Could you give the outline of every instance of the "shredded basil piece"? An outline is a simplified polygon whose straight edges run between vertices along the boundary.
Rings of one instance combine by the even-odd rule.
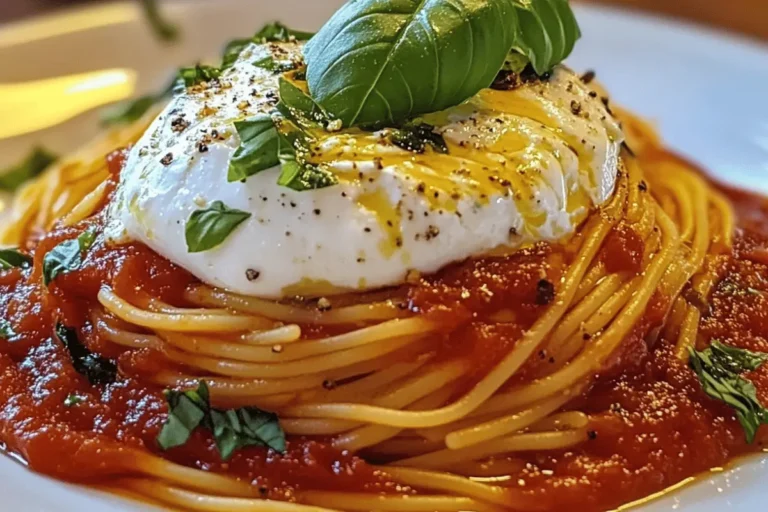
[[[85,376],[91,384],[108,384],[116,381],[117,371],[117,367],[114,362],[100,356],[91,352],[79,339],[76,331],[65,326],[61,322],[57,323],[55,332],[58,339],[65,347],[68,351],[74,367],[77,372]]]
[[[297,63],[289,61],[277,61],[271,56],[267,56],[259,60],[253,62],[254,66],[262,68],[273,73],[284,73],[296,69]]]
[[[545,73],[570,53],[580,33],[567,0],[360,0],[346,3],[305,46],[307,77],[312,97],[329,112],[342,120],[344,127],[381,122],[396,125],[424,113],[439,111],[458,104],[490,85],[505,62],[511,49],[529,59],[538,73]]]
[[[391,134],[391,141],[397,146],[403,149],[417,153],[424,153],[428,146],[440,153],[448,153],[448,148],[443,136],[435,132],[433,126],[423,122],[419,122],[411,124],[407,124]]]
[[[214,201],[209,208],[193,211],[186,225],[185,234],[188,252],[193,253],[211,250],[219,245],[243,222],[252,216],[249,212],[229,208],[221,201]]]
[[[8,340],[16,335],[16,334],[9,322],[1,318],[0,319],[0,339],[4,339]]]
[[[11,192],[15,191],[22,185],[29,180],[39,175],[53,163],[57,160],[57,156],[41,147],[38,147],[33,149],[24,161],[8,169],[0,171],[0,190]]]
[[[74,394],[69,394],[65,399],[63,403],[64,407],[70,408],[80,404],[84,402],[84,398],[78,395]]]
[[[245,120],[233,123],[240,138],[241,142],[230,161],[228,171],[228,182],[240,181],[259,172],[277,166],[280,162],[278,156],[278,134],[271,116],[265,114],[261,114]]]
[[[279,453],[284,453],[286,448],[285,435],[279,423],[276,415],[254,407],[247,407],[225,410],[216,409],[210,406],[209,391],[205,381],[200,381],[197,389],[184,391],[166,390],[165,395],[169,405],[168,417],[157,439],[158,445],[164,450],[184,445],[198,427],[209,430],[212,434],[222,460],[229,460],[235,451],[246,446],[264,446],[272,449]]]
[[[20,268],[25,269],[31,267],[33,260],[30,256],[23,254],[16,249],[12,248],[0,249],[0,270],[6,270],[14,268]]]
[[[308,40],[314,36],[314,33],[291,29],[279,22],[273,22],[267,24],[253,36],[253,40],[258,43],[263,42],[288,42],[292,39],[299,41],[304,41]]]
[[[167,20],[162,14],[157,0],[141,0],[141,4],[146,18],[154,32],[161,40],[168,41],[173,41],[177,39],[179,35],[179,31],[178,27]]]
[[[101,121],[103,125],[108,126],[133,123],[146,114],[153,106],[166,100],[175,92],[184,87],[184,83],[178,72],[173,77],[166,87],[161,91],[157,93],[144,96],[118,104],[105,110],[101,117]]]
[[[759,353],[726,345],[714,339],[710,347],[700,352],[691,347],[689,364],[698,377],[704,392],[712,398],[723,402],[735,410],[736,415],[745,432],[747,443],[753,443],[759,425],[768,424],[768,411],[758,399],[754,384],[741,376],[745,372],[754,371],[768,361],[768,353]]]
[[[220,77],[222,70],[213,66],[198,64],[193,67],[181,68],[179,74],[185,85],[185,86],[190,87],[198,84],[202,82],[209,82]]]
[[[96,236],[96,232],[90,229],[80,234],[76,239],[67,240],[59,244],[46,254],[43,260],[43,279],[44,285],[48,285],[57,277],[62,274],[71,272],[79,269],[82,264],[84,254],[94,243]]]

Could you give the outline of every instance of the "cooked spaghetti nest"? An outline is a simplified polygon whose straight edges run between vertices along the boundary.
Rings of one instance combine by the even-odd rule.
[[[101,337],[130,351],[150,347],[188,371],[168,370],[143,377],[157,386],[187,388],[203,377],[210,387],[212,402],[230,407],[249,405],[276,412],[286,434],[330,438],[335,447],[388,463],[380,469],[395,480],[422,492],[414,496],[386,495],[303,490],[297,494],[298,504],[264,500],[250,486],[234,478],[179,466],[148,453],[128,451],[122,470],[107,487],[184,509],[206,511],[372,510],[431,511],[537,509],[537,504],[520,490],[472,480],[462,475],[482,474],[488,458],[504,456],[507,464],[515,465],[518,452],[566,449],[587,440],[590,417],[569,405],[589,384],[641,318],[656,292],[668,303],[664,329],[652,334],[676,341],[676,352],[683,358],[696,339],[701,312],[692,295],[706,297],[715,281],[714,264],[731,245],[735,218],[728,201],[698,173],[677,160],[646,156],[659,153],[659,138],[645,122],[622,111],[623,124],[637,155],[622,152],[623,167],[613,199],[592,215],[571,242],[577,249],[549,307],[495,366],[466,391],[456,386],[471,370],[465,360],[436,358],[439,326],[379,294],[374,301],[359,300],[324,312],[309,306],[243,296],[200,284],[187,289],[184,296],[196,308],[176,308],[151,297],[133,303],[104,286],[90,317]],[[33,233],[43,233],[56,224],[72,225],[92,215],[105,198],[108,173],[102,156],[110,149],[131,144],[142,132],[146,123],[139,123],[100,141],[31,182],[17,195],[12,220],[0,234],[2,243],[18,243]],[[597,256],[611,230],[622,223],[644,238],[641,273],[610,273]],[[529,359],[543,349],[556,363],[523,384],[507,385]],[[308,340],[301,329],[313,325],[333,325],[341,334]]]

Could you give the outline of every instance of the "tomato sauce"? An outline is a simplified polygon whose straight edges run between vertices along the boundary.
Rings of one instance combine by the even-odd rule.
[[[222,463],[210,434],[199,429],[186,445],[162,453],[155,441],[168,412],[162,389],[141,382],[140,376],[172,365],[150,349],[127,351],[99,338],[90,320],[100,288],[106,284],[128,300],[151,296],[180,307],[188,306],[182,294],[195,278],[140,244],[109,248],[98,236],[80,270],[59,276],[48,288],[42,285],[42,257],[61,241],[73,239],[90,228],[99,231],[104,213],[75,226],[59,228],[24,245],[34,259],[33,269],[0,271],[0,316],[16,333],[8,340],[0,339],[0,441],[37,471],[70,481],[93,483],[121,471],[126,449],[144,450],[191,467],[237,475],[255,484],[264,498],[291,499],[302,489],[416,493],[389,480],[386,474],[351,454],[340,452],[322,440],[289,437],[287,453],[281,456],[256,447],[239,450],[231,460]],[[589,441],[566,451],[520,454],[524,464],[507,482],[546,509],[604,510],[638,499],[759,448],[768,437],[761,431],[755,444],[749,447],[731,409],[706,397],[692,371],[676,357],[667,341],[648,342],[648,333],[659,327],[669,306],[665,298],[655,295],[645,315],[608,363],[592,388],[572,406],[591,415]],[[411,309],[442,325],[438,357],[468,359],[472,372],[466,378],[466,388],[483,376],[507,353],[550,304],[574,255],[570,248],[539,244],[503,258],[470,261],[454,265],[395,292]],[[733,253],[723,264],[700,329],[700,340],[717,339],[735,346],[768,352],[768,201],[745,193],[729,191],[738,209],[740,227]],[[75,329],[88,348],[117,362],[121,374],[113,385],[94,386],[74,369],[69,354],[53,334],[57,321]],[[611,272],[639,273],[644,248],[641,236],[621,225],[610,233],[599,257]],[[554,362],[542,352],[526,363],[514,382],[525,382]],[[768,403],[768,364],[749,375],[763,403]],[[115,178],[125,153],[114,153],[108,162]],[[75,406],[64,405],[71,395],[79,399]]]

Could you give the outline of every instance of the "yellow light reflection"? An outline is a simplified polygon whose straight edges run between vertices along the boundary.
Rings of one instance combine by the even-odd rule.
[[[132,69],[117,68],[20,83],[0,84],[0,139],[7,138],[44,129],[63,122],[94,108],[131,97],[136,87],[137,73]]]

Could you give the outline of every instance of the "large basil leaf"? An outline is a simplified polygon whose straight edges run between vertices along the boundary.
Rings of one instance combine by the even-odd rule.
[[[168,417],[157,439],[158,445],[164,450],[183,445],[187,442],[196,428],[205,428],[211,432],[222,459],[229,460],[235,451],[245,446],[265,446],[283,454],[286,449],[285,434],[280,426],[276,415],[254,407],[247,407],[223,410],[210,407],[209,390],[205,381],[200,381],[197,389],[184,391],[166,390],[165,394],[169,407]]]
[[[81,234],[75,239],[68,240],[61,243],[56,246],[43,257],[43,281],[46,286],[52,282],[58,275],[71,272],[80,268],[82,264],[82,255],[93,245],[96,236],[95,232],[91,230],[87,230]]]
[[[514,45],[514,49],[528,58],[538,74],[543,74],[570,55],[576,42],[581,34],[578,24],[567,0],[515,0],[519,20],[520,32]]]
[[[29,268],[32,264],[32,258],[19,252],[17,249],[0,249],[0,270],[7,270],[13,268]]]
[[[116,381],[117,371],[117,367],[114,362],[91,352],[79,339],[75,330],[71,329],[60,323],[57,323],[55,332],[58,339],[65,347],[69,353],[74,367],[77,372],[87,377],[91,384],[108,384]]]
[[[251,217],[251,213],[229,208],[221,201],[214,201],[209,208],[198,210],[192,213],[186,225],[185,234],[188,252],[193,253],[206,251],[214,248],[222,243],[241,223]]]
[[[527,56],[540,74],[548,70],[570,52],[579,33],[567,0],[352,0],[339,10],[306,46],[307,76],[312,97],[329,112],[342,120],[345,126],[383,122],[394,125],[423,113],[438,111],[460,103],[491,84],[512,48]]]
[[[698,377],[703,390],[711,398],[721,401],[734,409],[737,418],[744,430],[747,443],[752,443],[759,427],[763,424],[768,424],[768,411],[759,400],[754,384],[741,376],[744,372],[756,370],[768,360],[768,354],[755,352],[726,345],[714,339],[709,347],[703,351],[689,350],[690,354],[689,364]]]
[[[56,161],[57,157],[45,149],[39,147],[34,149],[24,161],[11,168],[4,170],[0,170],[0,190],[14,192],[27,181],[39,175],[49,166]]]

